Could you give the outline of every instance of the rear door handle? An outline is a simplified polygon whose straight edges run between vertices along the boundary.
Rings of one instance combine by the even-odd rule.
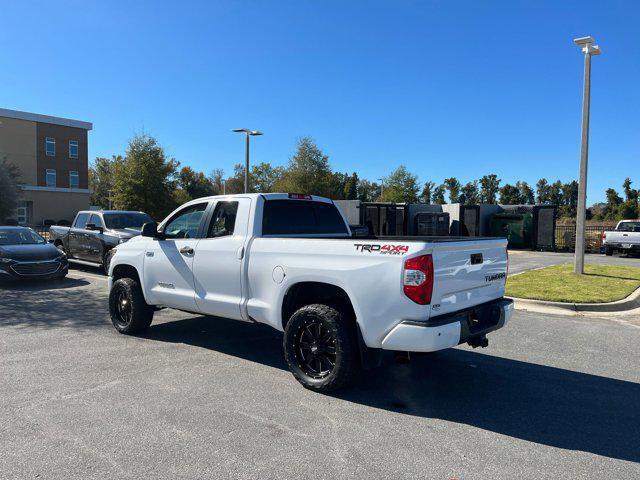
[[[178,251],[182,254],[187,255],[192,255],[194,254],[194,250],[192,247],[186,246],[184,247],[183,247]]]

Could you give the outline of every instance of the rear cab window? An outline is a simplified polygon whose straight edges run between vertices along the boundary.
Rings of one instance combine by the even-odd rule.
[[[348,236],[349,234],[345,223],[337,208],[334,204],[314,201],[300,200],[286,200],[266,200],[264,206],[262,228],[262,235],[332,235],[339,235]]]

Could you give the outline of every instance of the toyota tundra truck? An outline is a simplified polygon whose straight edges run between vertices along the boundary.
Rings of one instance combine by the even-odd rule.
[[[324,392],[340,388],[352,381],[360,368],[378,364],[383,350],[402,352],[433,352],[465,343],[475,346],[487,346],[487,334],[506,325],[513,311],[513,302],[504,297],[508,266],[506,238],[436,237],[352,237],[350,227],[332,200],[303,194],[244,194],[203,198],[185,203],[159,224],[145,223],[141,235],[115,247],[108,278],[110,317],[115,328],[122,334],[134,334],[150,327],[155,310],[166,307],[209,316],[214,323],[217,317],[267,324],[283,332],[284,357],[294,377],[306,388]]]

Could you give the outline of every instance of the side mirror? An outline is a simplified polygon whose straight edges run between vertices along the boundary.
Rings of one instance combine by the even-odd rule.
[[[158,226],[157,222],[148,222],[143,225],[141,232],[141,236],[145,237],[158,238],[162,238],[162,234],[158,230]]]
[[[49,239],[48,242],[49,243],[53,244],[55,241],[54,239]]]

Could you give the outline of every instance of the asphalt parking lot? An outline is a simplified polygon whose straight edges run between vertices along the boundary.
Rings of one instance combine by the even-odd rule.
[[[429,356],[416,356],[408,366],[389,360],[385,367],[364,373],[354,388],[329,397],[304,390],[288,372],[281,354],[281,334],[266,327],[166,310],[158,313],[150,330],[138,338],[119,335],[110,325],[106,308],[106,280],[98,271],[73,269],[65,282],[16,285],[0,290],[0,450],[0,479],[177,478],[434,478],[438,479],[589,478],[640,478],[640,328],[625,319],[569,318],[517,312],[508,327],[491,335],[488,349],[461,347]]]
[[[509,250],[509,270],[510,274],[519,273],[531,269],[560,264],[573,263],[575,254],[567,252],[539,252],[527,250]],[[635,266],[640,267],[640,257],[623,255],[608,256],[601,254],[585,254],[585,263],[618,265],[625,266]]]

